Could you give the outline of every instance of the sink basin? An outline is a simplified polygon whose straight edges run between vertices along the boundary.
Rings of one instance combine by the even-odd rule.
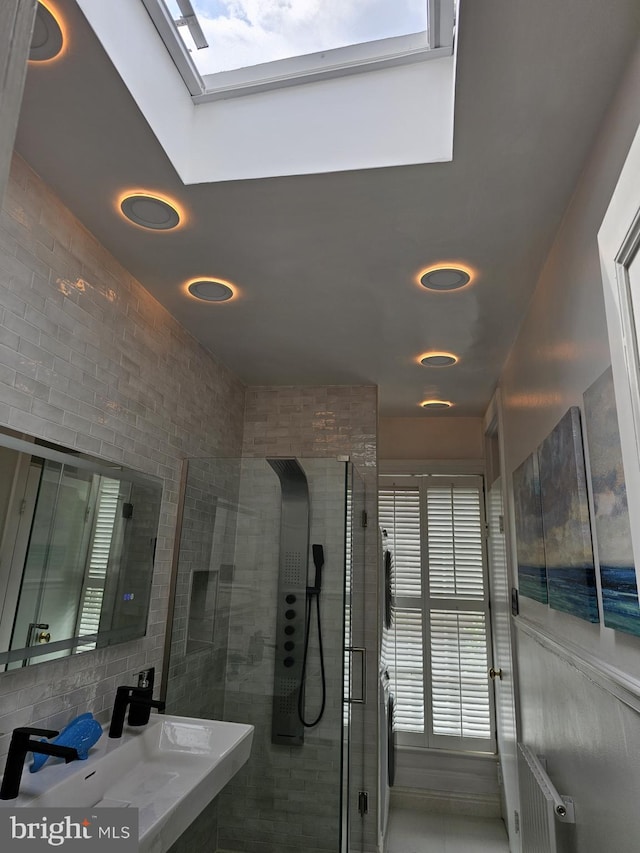
[[[89,807],[130,806],[139,809],[139,853],[165,853],[208,803],[212,801],[249,758],[254,726],[234,723],[158,714],[143,728],[126,727],[120,739],[109,739],[106,732],[90,753],[87,761],[74,761],[67,765],[52,759],[36,774],[29,774],[30,755],[26,761],[18,799],[0,801],[0,807]]]

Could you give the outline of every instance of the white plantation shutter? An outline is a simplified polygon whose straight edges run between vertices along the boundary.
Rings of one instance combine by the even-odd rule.
[[[388,545],[393,553],[394,571],[394,595],[399,596],[420,596],[422,591],[421,570],[420,501],[419,487],[413,488],[402,488],[382,489],[379,493],[379,525],[387,531]]]
[[[118,498],[121,484],[118,480],[102,477],[96,512],[96,517],[88,565],[80,610],[79,629],[78,634],[82,636],[97,633],[99,628],[105,584],[118,505]],[[77,652],[86,651],[95,648],[95,642],[76,647]]]
[[[395,704],[394,716],[396,728],[406,732],[423,733],[425,726],[423,627],[421,536],[420,492],[418,486],[383,489],[379,491],[379,525],[387,532],[386,543],[392,554],[392,628],[384,634],[386,641],[384,650],[393,689]]]
[[[344,647],[343,670],[343,696],[345,700],[343,704],[343,725],[346,729],[350,724],[351,670],[351,654],[350,649],[352,641],[351,593],[352,585],[353,521],[352,517],[353,507],[353,486],[349,478],[347,482],[345,515],[346,513],[345,531],[346,544],[345,551],[344,623]]]
[[[482,503],[482,480],[478,477],[446,477],[431,475],[411,478],[411,486],[402,481],[380,491],[380,525],[387,529],[394,558],[394,625],[390,635],[393,689],[396,696],[396,725],[399,743],[447,748],[491,751],[495,750],[492,698],[488,676],[489,659],[488,612]]]
[[[453,738],[459,739],[465,749],[493,749],[493,730],[490,683],[488,677],[488,599],[486,583],[482,504],[482,488],[480,478],[454,478],[447,480],[431,476],[425,480],[426,504],[426,532],[429,628],[431,735],[431,745],[450,745]]]
[[[430,632],[432,684],[432,728],[434,734],[455,737],[488,739],[492,738],[488,680],[488,666],[485,615],[477,612],[441,611],[431,609],[430,614]]]
[[[428,485],[427,490],[427,520],[429,589],[431,597],[459,597],[484,599],[484,575],[483,544],[480,505],[480,490],[476,487],[436,486]]]
[[[388,669],[392,683],[395,703],[394,718],[396,728],[403,731],[420,733],[424,732],[425,724],[423,648],[423,617],[421,609],[395,609],[393,629],[389,634]]]

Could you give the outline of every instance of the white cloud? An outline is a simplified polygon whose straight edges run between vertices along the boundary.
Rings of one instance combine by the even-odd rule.
[[[191,51],[202,73],[211,73],[215,71],[248,66],[281,58],[306,54],[355,43],[418,31],[424,28],[426,0],[192,0],[210,48],[205,51]]]

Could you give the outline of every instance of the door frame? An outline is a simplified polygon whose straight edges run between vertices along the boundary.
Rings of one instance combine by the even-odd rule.
[[[640,503],[640,318],[634,317],[630,298],[628,268],[640,252],[640,129],[638,129],[629,151],[598,234],[598,240],[608,332],[629,511],[630,517],[639,517]],[[637,579],[640,587],[640,528],[633,524],[631,531]]]
[[[510,614],[512,606],[513,573],[511,523],[511,514],[505,457],[502,401],[500,390],[496,389],[484,418],[484,433],[486,457],[485,495],[487,524],[489,520],[489,496],[493,485],[499,481],[499,493],[501,498],[503,523],[497,534],[504,536],[505,567],[501,593],[496,588],[491,560],[491,541],[488,542],[487,554],[489,575],[489,589],[494,668],[502,671],[501,678],[493,678],[497,746],[499,765],[502,815],[508,834],[511,853],[521,853],[521,837],[519,828],[520,802],[517,761],[517,746],[519,726],[517,675],[517,664],[512,617],[507,615],[508,634],[507,647],[499,646],[500,639],[504,634],[503,625],[496,624],[500,614]],[[513,710],[508,719],[502,717],[504,703],[499,699],[508,690],[506,705]],[[489,452],[492,444],[497,446],[497,454]],[[497,532],[489,530],[489,538]]]

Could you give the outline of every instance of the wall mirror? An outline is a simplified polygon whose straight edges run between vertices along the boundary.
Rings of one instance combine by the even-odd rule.
[[[0,672],[74,654],[145,636],[162,489],[160,481],[129,469],[5,429],[0,429]]]

